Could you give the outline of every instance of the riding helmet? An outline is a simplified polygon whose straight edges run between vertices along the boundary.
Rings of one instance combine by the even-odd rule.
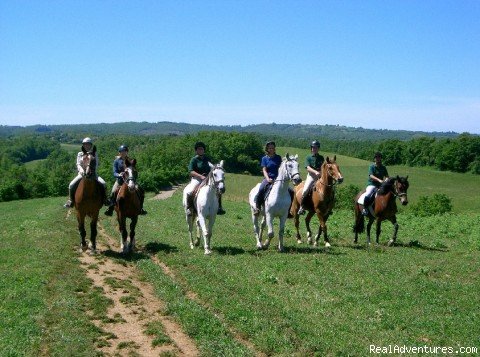
[[[199,147],[202,147],[205,151],[206,149],[206,145],[202,142],[198,141],[200,142],[196,142],[194,147],[196,151]]]
[[[118,148],[118,152],[128,151],[128,146],[124,145],[122,145]]]
[[[88,143],[92,144],[93,142],[91,138],[87,137],[82,140],[82,144]]]
[[[276,147],[276,145],[274,141],[268,141],[267,143],[266,141],[265,147],[265,151],[267,151],[267,147],[270,145],[274,145],[272,146]]]
[[[316,140],[315,140],[311,142],[310,147],[311,148],[315,146],[315,147],[320,148],[320,142]]]

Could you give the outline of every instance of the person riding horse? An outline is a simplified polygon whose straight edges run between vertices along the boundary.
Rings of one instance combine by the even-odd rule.
[[[193,214],[194,206],[194,193],[202,181],[206,178],[210,171],[212,165],[209,159],[205,154],[206,146],[204,143],[199,141],[195,143],[194,147],[196,155],[191,159],[188,168],[189,174],[192,179],[189,184],[185,188],[184,190],[186,205],[185,211],[188,217]],[[218,197],[219,203],[217,214],[222,215],[226,213],[222,206],[222,197],[221,193]]]
[[[104,213],[104,214],[108,216],[112,216],[116,201],[116,196],[120,187],[124,182],[124,173],[126,166],[126,161],[130,159],[128,159],[128,146],[122,144],[118,149],[118,155],[115,159],[113,163],[113,175],[116,180],[112,188],[108,208]],[[141,205],[141,210],[140,214],[144,215],[148,213],[143,209],[144,193],[143,189],[137,185],[136,188],[140,199]]]
[[[363,204],[362,215],[366,216],[370,215],[369,214],[368,208],[374,200],[373,199],[378,189],[384,181],[388,179],[389,175],[386,167],[382,163],[382,155],[380,152],[376,152],[374,156],[375,162],[369,166],[369,173],[366,190],[363,202],[358,203]]]
[[[259,188],[258,193],[255,199],[256,206],[254,211],[254,215],[258,215],[263,204],[264,203],[266,191],[267,191],[269,186],[274,182],[278,175],[279,168],[282,162],[282,157],[276,153],[276,145],[274,141],[268,141],[265,145],[265,151],[266,155],[262,157],[261,162],[262,171],[264,178],[261,183]]]
[[[93,142],[91,138],[87,137],[82,140],[82,149],[77,155],[76,162],[77,172],[77,176],[70,182],[69,187],[69,198],[63,206],[66,208],[71,208],[74,206],[74,202],[75,192],[77,188],[80,181],[85,173],[85,171],[82,165],[83,160],[84,152],[92,152],[94,148]],[[101,177],[97,175],[98,162],[98,156],[95,149],[95,164],[96,162],[95,170],[96,180],[102,185],[104,192],[104,197],[107,198],[106,187],[106,183]],[[106,206],[109,203],[105,202]]]
[[[305,212],[304,204],[305,200],[313,186],[318,179],[321,175],[321,168],[324,161],[324,157],[318,153],[320,146],[319,141],[315,140],[310,144],[311,155],[306,156],[305,165],[308,174],[303,187],[302,196],[298,213],[299,215],[303,215]]]

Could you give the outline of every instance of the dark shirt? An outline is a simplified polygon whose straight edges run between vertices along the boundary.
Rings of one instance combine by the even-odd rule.
[[[201,157],[197,155],[195,155],[191,160],[188,166],[188,170],[189,172],[194,171],[204,176],[205,176],[209,173],[211,169],[209,163],[210,160],[205,156]]]
[[[377,166],[376,164],[372,164],[369,168],[368,178],[367,185],[373,185],[377,187],[380,187],[381,183],[372,179],[369,175],[373,175],[378,178],[382,180],[386,177],[389,177],[387,169],[384,165]]]
[[[119,156],[114,160],[113,165],[113,174],[119,184],[123,184],[123,179],[121,175],[124,172],[125,168],[125,163],[121,156]]]
[[[280,155],[275,154],[273,157],[268,157],[270,156],[266,155],[261,159],[261,168],[266,167],[267,173],[268,173],[268,177],[272,179],[275,179],[278,175],[279,168],[282,162],[282,159]]]
[[[307,168],[309,166],[314,169],[318,171],[320,170],[322,165],[324,161],[324,157],[318,153],[315,155],[312,154],[307,156],[305,162],[305,168]]]

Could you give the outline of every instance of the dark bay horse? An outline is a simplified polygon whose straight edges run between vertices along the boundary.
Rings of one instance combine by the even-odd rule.
[[[87,152],[82,148],[83,153],[82,166],[84,170],[84,174],[75,192],[75,206],[79,232],[81,237],[81,248],[83,252],[87,250],[85,223],[86,216],[91,217],[90,228],[90,243],[88,247],[91,249],[91,253],[96,254],[97,221],[98,222],[99,211],[103,205],[104,199],[104,190],[101,184],[97,181],[95,171],[96,163],[95,154],[96,148],[94,147],[92,152]]]
[[[136,159],[125,161],[126,167],[124,173],[124,181],[119,190],[117,195],[115,209],[120,231],[122,236],[121,245],[122,253],[126,254],[133,251],[135,247],[135,229],[141,209],[141,195],[144,195],[138,191],[136,184],[137,171],[136,170]],[[128,217],[130,220],[130,243],[127,244],[128,233],[126,221]]]
[[[389,246],[393,245],[396,241],[397,233],[399,226],[396,219],[397,208],[396,203],[396,198],[398,198],[403,206],[408,204],[407,191],[409,187],[408,177],[402,177],[398,176],[395,178],[389,178],[382,184],[375,197],[373,210],[374,215],[370,212],[368,217],[367,232],[367,244],[370,245],[370,237],[371,227],[374,221],[376,221],[376,243],[378,244],[381,231],[381,222],[388,219],[393,224],[394,228],[393,237],[388,243]],[[362,208],[358,201],[361,194],[365,192],[365,189],[356,196],[354,205],[355,217],[355,222],[353,230],[355,234],[354,243],[358,243],[358,234],[365,232],[364,217],[361,212]]]
[[[322,165],[321,172],[321,177],[316,181],[312,191],[306,198],[305,207],[307,214],[305,221],[307,229],[307,234],[308,244],[312,244],[312,235],[310,227],[311,219],[315,213],[319,220],[319,229],[314,242],[314,246],[318,246],[318,241],[323,230],[325,246],[330,247],[329,238],[328,240],[326,222],[334,207],[335,195],[335,185],[343,182],[343,176],[336,161],[336,155],[332,161],[328,156]],[[304,183],[295,187],[295,193],[290,212],[294,219],[297,243],[301,243],[301,236],[299,230],[299,218],[298,211],[302,196],[302,192]]]

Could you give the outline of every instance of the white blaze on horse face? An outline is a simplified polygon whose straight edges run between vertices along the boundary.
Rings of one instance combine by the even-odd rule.
[[[223,163],[223,159],[220,164],[213,170],[213,175],[215,183],[215,187],[216,186],[218,191],[223,194],[225,192],[224,175],[224,170],[222,169]]]
[[[127,174],[127,185],[130,191],[133,191],[135,188],[135,182],[133,172],[133,170],[129,167],[125,169],[125,171]]]
[[[298,155],[293,156],[289,157],[287,153],[287,160],[285,165],[289,178],[293,181],[294,185],[297,185],[302,181],[300,176],[299,169],[299,163],[298,165],[297,159]]]

